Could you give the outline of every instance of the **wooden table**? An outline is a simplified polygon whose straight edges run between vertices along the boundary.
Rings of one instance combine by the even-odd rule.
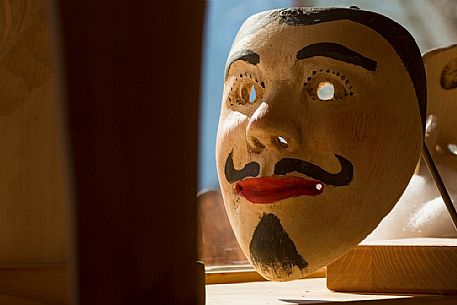
[[[234,284],[228,284],[206,285],[206,305],[276,305],[299,304],[329,304],[341,302],[364,304],[425,304],[430,305],[435,304],[444,305],[457,304],[457,296],[427,295],[398,295],[376,294],[342,293],[332,292],[326,288],[325,278],[306,279],[287,282],[257,282]]]

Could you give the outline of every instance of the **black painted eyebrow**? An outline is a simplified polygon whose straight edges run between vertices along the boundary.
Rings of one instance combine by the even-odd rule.
[[[296,56],[297,60],[301,60],[317,56],[322,56],[345,62],[359,66],[369,71],[376,71],[377,62],[339,44],[335,43],[324,42],[324,43],[311,44],[303,48],[298,51]]]
[[[260,56],[256,53],[250,50],[243,50],[233,54],[229,57],[227,66],[226,67],[225,76],[227,76],[229,70],[231,65],[235,62],[241,60],[253,65],[257,65],[260,61]]]

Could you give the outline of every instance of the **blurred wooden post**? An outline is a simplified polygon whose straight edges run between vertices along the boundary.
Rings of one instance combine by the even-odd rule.
[[[74,181],[74,216],[76,239],[76,285],[79,304],[196,304],[196,224],[197,138],[203,7],[203,0],[183,2],[178,5],[171,5],[164,1],[129,2],[84,0],[80,1],[60,1],[57,10],[57,30],[61,33],[63,67],[66,91],[70,154]]]

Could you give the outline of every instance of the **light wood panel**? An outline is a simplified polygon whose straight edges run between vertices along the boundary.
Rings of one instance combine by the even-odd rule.
[[[67,204],[64,163],[63,142],[63,133],[58,104],[55,93],[55,70],[52,57],[48,18],[45,2],[41,1],[19,1],[1,0],[0,6],[0,172],[0,264],[16,264],[61,263],[67,261],[68,224],[66,210]]]
[[[367,244],[363,244],[356,247],[327,267],[327,287],[332,290],[341,291],[384,292],[403,293],[430,293],[453,294],[457,293],[457,239],[418,238],[414,239],[387,241],[374,241]]]
[[[49,302],[53,304],[68,304],[68,291],[69,285],[67,267],[69,249],[68,192],[65,167],[64,134],[59,102],[56,96],[56,70],[53,56],[47,2],[39,0],[30,1],[22,0],[0,0],[0,210],[0,294]],[[32,304],[33,302],[0,297],[0,304]]]

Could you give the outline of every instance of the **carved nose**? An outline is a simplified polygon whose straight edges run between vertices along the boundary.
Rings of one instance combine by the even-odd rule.
[[[257,132],[260,130],[254,131],[252,127],[248,132],[247,141],[249,145],[254,152],[259,152],[263,149],[269,147],[274,148],[279,150],[288,149],[290,140],[283,132]]]
[[[246,139],[249,146],[253,151],[259,153],[264,149],[269,148],[269,149],[282,150],[293,149],[297,147],[299,140],[299,133],[295,122],[291,116],[287,115],[286,109],[282,108],[275,109],[265,102],[263,102],[254,113],[250,120],[246,130]]]

